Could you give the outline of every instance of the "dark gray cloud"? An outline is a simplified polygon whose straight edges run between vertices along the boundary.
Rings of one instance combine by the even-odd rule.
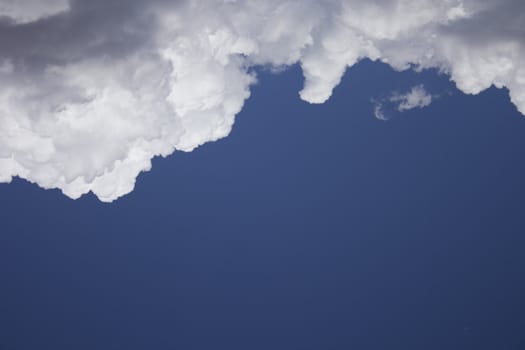
[[[501,40],[506,41],[513,40],[521,43],[525,43],[525,2],[520,0],[504,0],[500,1],[488,0],[482,1],[476,0],[467,2],[468,6],[479,9],[474,17],[466,18],[442,27],[444,32],[470,39],[471,44],[476,44],[482,46],[491,41]]]
[[[53,63],[63,63],[85,59],[86,57],[106,55],[114,57],[124,56],[145,46],[154,45],[151,41],[156,29],[156,23],[153,10],[161,1],[132,1],[112,0],[106,1],[93,0],[89,1],[71,1],[69,10],[31,22],[18,24],[10,18],[0,22],[0,53],[2,57],[12,59],[18,62],[41,65],[47,60]],[[176,6],[174,1],[171,6]]]

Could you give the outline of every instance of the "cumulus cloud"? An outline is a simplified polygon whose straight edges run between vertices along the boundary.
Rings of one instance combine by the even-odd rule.
[[[508,88],[511,99],[521,113],[525,113],[525,3],[520,0],[264,0],[0,0],[0,182],[9,182],[15,175],[46,188],[60,188],[68,197],[76,198],[91,191],[103,201],[111,201],[131,191],[139,173],[150,169],[153,156],[166,156],[176,151],[190,151],[204,143],[227,136],[256,79],[252,67],[260,65],[281,68],[299,63],[306,81],[299,97],[311,103],[321,103],[327,100],[347,69],[363,58],[384,62],[398,70],[436,68],[448,74],[460,90],[473,95],[493,85]],[[401,110],[420,105],[426,101],[417,91],[399,100]]]

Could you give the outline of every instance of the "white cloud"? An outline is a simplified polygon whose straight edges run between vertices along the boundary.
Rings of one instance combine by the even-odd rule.
[[[414,87],[408,92],[404,94],[394,94],[388,99],[392,102],[398,103],[397,109],[401,112],[409,110],[416,108],[422,108],[427,106],[431,104],[432,100],[432,96],[426,91],[423,85],[419,85]]]
[[[408,91],[404,93],[393,92],[388,97],[381,99],[371,99],[374,107],[374,114],[377,119],[384,120],[390,119],[390,116],[388,112],[394,109],[400,112],[402,112],[417,108],[423,108],[430,105],[435,97],[428,93],[423,85],[418,85],[413,87]]]
[[[475,94],[493,85],[508,88],[512,102],[525,114],[525,30],[522,19],[525,14],[525,4],[520,0],[366,0],[283,0],[247,1],[193,0],[179,1],[157,0],[71,0],[0,0],[0,16],[12,18],[0,24],[0,181],[9,181],[17,175],[46,188],[58,188],[74,199],[92,190],[101,200],[110,201],[130,192],[139,173],[150,169],[153,156],[166,156],[177,150],[190,151],[202,144],[228,135],[255,79],[249,68],[258,65],[280,67],[300,63],[306,80],[299,97],[311,103],[321,103],[327,100],[347,68],[364,58],[383,61],[398,70],[436,68],[449,74],[463,92]],[[400,111],[431,103],[429,96],[416,89],[398,100]]]
[[[384,101],[377,101],[373,99],[372,98],[372,102],[374,107],[374,114],[377,119],[385,121],[390,119],[389,118],[384,109]]]

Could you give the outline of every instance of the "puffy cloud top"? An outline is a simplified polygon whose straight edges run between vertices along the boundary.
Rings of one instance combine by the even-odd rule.
[[[299,96],[310,103],[321,103],[327,100],[347,68],[364,58],[386,62],[397,70],[435,68],[447,73],[463,92],[475,94],[493,85],[508,88],[512,102],[525,115],[525,2],[518,0],[270,0],[261,1],[233,0],[0,0],[0,181],[7,182],[17,175],[46,188],[58,188],[74,199],[92,190],[102,201],[111,201],[131,191],[139,172],[149,170],[153,156],[166,156],[177,150],[190,151],[202,144],[227,136],[256,78],[249,67],[267,65],[280,68],[300,63],[306,80]]]

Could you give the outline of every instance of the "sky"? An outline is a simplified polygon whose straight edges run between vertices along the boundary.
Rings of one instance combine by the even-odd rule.
[[[0,0],[0,54],[3,85],[0,89],[0,181],[0,276],[0,349],[404,349],[517,349],[525,348],[524,218],[522,211],[524,167],[520,150],[524,147],[522,29],[523,5],[516,1],[449,1],[421,6],[412,1],[341,1],[264,3],[258,2],[92,1],[21,2]]]

